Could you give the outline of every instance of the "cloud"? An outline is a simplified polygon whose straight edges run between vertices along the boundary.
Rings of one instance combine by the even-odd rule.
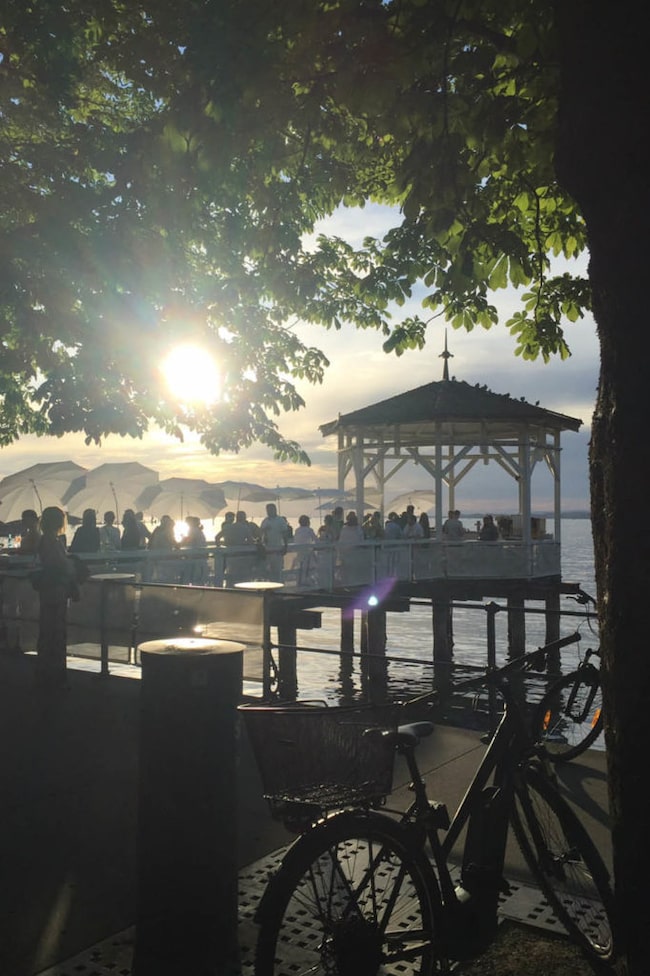
[[[8,474],[41,460],[70,458],[89,468],[105,462],[136,459],[159,470],[162,477],[180,473],[216,481],[233,478],[271,485],[288,484],[312,488],[337,483],[336,438],[323,439],[318,427],[342,414],[442,378],[445,323],[438,319],[429,326],[426,348],[399,356],[385,354],[382,349],[383,336],[371,330],[359,331],[348,325],[338,332],[311,326],[298,326],[299,335],[309,344],[323,349],[332,363],[322,385],[297,384],[307,406],[302,412],[281,414],[278,422],[283,433],[301,444],[312,458],[312,467],[276,463],[267,449],[255,446],[236,455],[209,456],[192,435],[183,445],[155,431],[141,441],[110,437],[101,448],[84,446],[82,434],[55,439],[25,437],[0,451],[0,475]],[[494,393],[504,393],[583,420],[580,434],[563,434],[562,473],[563,505],[573,508],[588,506],[587,448],[598,380],[599,346],[592,318],[566,324],[566,337],[573,354],[568,360],[528,362],[514,356],[515,341],[503,325],[468,332],[447,328],[450,375],[467,382],[486,384]],[[396,216],[387,208],[369,206],[362,210],[341,210],[329,221],[328,230],[357,244],[367,234],[381,235]],[[511,314],[521,297],[511,288],[491,295],[502,321]],[[481,492],[479,510],[499,501],[500,484],[493,485],[486,473]],[[415,473],[403,471],[393,493],[424,486],[414,482]],[[408,315],[418,310],[418,296],[395,314]]]

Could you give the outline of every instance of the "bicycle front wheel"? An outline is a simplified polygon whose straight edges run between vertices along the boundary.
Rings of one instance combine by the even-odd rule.
[[[605,962],[613,958],[613,899],[606,867],[582,823],[541,769],[531,764],[522,770],[522,778],[516,787],[511,819],[514,832],[523,854],[551,908],[582,950],[594,961]]]
[[[260,924],[256,953],[256,976],[336,976],[397,976],[404,973],[430,974],[435,956],[433,911],[430,891],[437,885],[424,855],[406,842],[403,830],[385,816],[358,814],[339,815],[308,831],[292,846],[266,891],[257,916]]]
[[[565,675],[553,684],[542,698],[534,713],[533,727],[536,740],[543,748],[549,760],[559,762],[571,760],[583,752],[593,744],[601,733],[603,725],[602,710],[602,691],[598,669],[589,665],[575,672]]]

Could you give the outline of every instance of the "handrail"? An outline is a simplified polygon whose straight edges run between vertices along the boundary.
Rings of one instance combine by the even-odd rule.
[[[363,540],[352,548],[333,543],[298,544],[290,542],[282,556],[282,581],[293,589],[333,591],[339,586],[369,585],[387,578],[404,581],[475,578],[502,578],[527,579],[560,574],[560,545],[548,540],[500,540],[496,542],[403,539],[393,540]],[[137,562],[141,566],[143,579],[177,583],[190,582],[221,586],[229,584],[229,575],[235,580],[265,578],[263,558],[256,546],[221,546],[211,542],[196,549],[107,551],[79,556],[92,565],[114,565],[117,570]],[[206,558],[209,568],[206,579],[183,579],[182,566]],[[160,568],[164,579],[154,580],[156,567]]]

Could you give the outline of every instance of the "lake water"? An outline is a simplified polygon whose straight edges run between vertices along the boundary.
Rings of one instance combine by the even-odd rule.
[[[340,656],[340,611],[324,608],[322,612],[322,626],[320,630],[298,632],[301,648],[298,657],[298,693],[300,698],[319,698],[335,703],[363,696],[364,680],[358,655],[360,619],[355,619],[355,655],[351,660]],[[429,604],[413,605],[409,613],[387,614],[387,692],[392,697],[418,693],[431,687],[433,677],[431,608]],[[562,577],[564,581],[578,583],[590,595],[595,596],[594,563],[591,523],[589,519],[562,519]],[[482,668],[487,664],[487,602],[454,610],[454,662],[457,666]],[[596,622],[566,615],[561,618],[560,635],[564,636],[579,628],[583,636],[581,642],[563,650],[562,666],[566,671],[586,647],[597,646]],[[545,625],[543,612],[526,614],[526,649],[531,650],[545,642]],[[497,663],[504,663],[507,652],[507,613],[496,614]],[[561,597],[561,613],[584,613],[583,609],[569,597]],[[544,604],[526,603],[541,612]]]

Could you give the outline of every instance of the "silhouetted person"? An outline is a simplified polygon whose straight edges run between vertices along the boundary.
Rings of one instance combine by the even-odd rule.
[[[123,529],[121,537],[121,550],[137,550],[144,547],[143,538],[133,509],[126,509],[123,514],[122,523]]]
[[[38,557],[40,572],[37,585],[40,600],[36,671],[36,681],[38,685],[50,688],[59,688],[65,686],[66,676],[67,633],[67,608],[69,599],[79,599],[79,591],[72,562],[68,558],[63,540],[66,520],[64,512],[59,507],[46,507],[41,518],[42,537],[39,544]]]
[[[278,514],[276,505],[269,502],[266,506],[267,515],[260,525],[261,540],[266,551],[268,577],[272,580],[281,581],[282,577],[284,558],[290,535],[289,527],[284,517]]]
[[[21,540],[18,552],[22,554],[37,554],[42,535],[39,516],[34,510],[29,509],[22,512],[21,521]]]
[[[207,582],[208,574],[207,551],[205,554],[197,553],[192,558],[185,560],[183,564],[181,582],[188,584],[203,585]],[[195,550],[203,549],[207,543],[200,517],[188,515],[186,519],[188,530],[180,543],[180,547]]]
[[[114,523],[116,517],[114,512],[110,510],[104,513],[104,524],[99,528],[100,538],[100,547],[102,551],[116,551],[120,549],[120,532],[118,528]]]
[[[499,537],[499,532],[492,515],[486,515],[483,519],[483,524],[479,532],[479,539],[482,541],[497,541]]]
[[[166,513],[152,532],[148,547],[151,552],[156,552],[160,554],[170,553],[179,547],[175,537],[175,521]],[[152,558],[150,563],[152,570],[152,582],[174,582],[176,578],[176,569],[174,560],[164,557],[159,560]]]
[[[96,514],[94,509],[86,508],[82,515],[82,521],[78,528],[76,529],[69,547],[70,553],[97,553],[100,549],[100,533],[96,523]]]

